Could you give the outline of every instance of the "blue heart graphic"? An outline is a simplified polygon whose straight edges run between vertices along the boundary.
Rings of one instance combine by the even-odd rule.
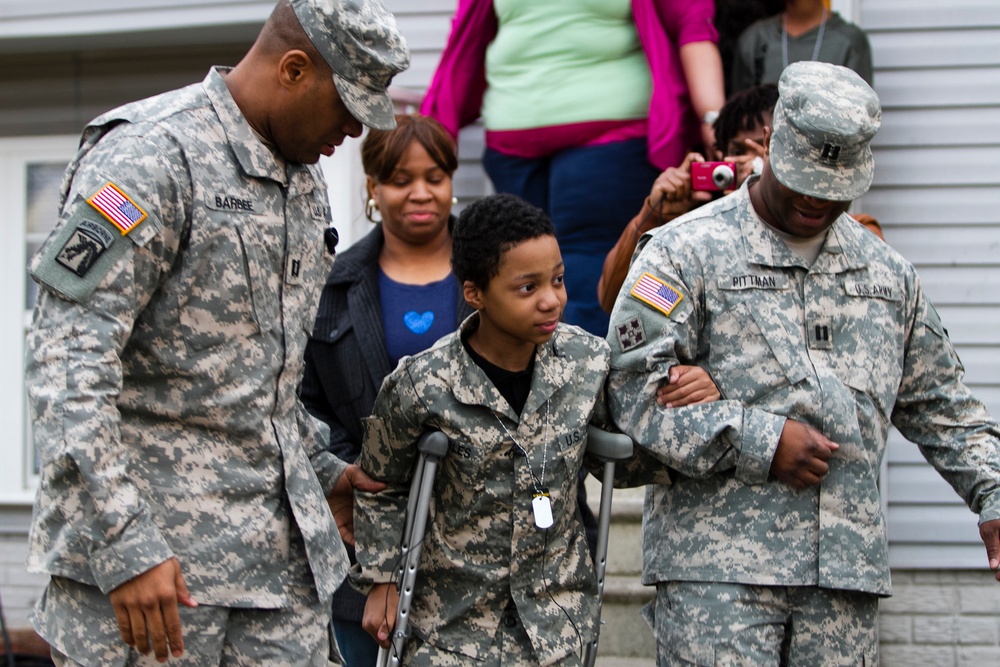
[[[431,310],[420,314],[414,311],[409,311],[404,316],[404,322],[409,330],[416,334],[422,334],[429,330],[434,320],[434,314]]]

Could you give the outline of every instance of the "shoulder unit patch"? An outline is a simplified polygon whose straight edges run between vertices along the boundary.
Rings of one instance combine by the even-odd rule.
[[[612,325],[617,335],[618,341],[622,351],[626,352],[630,350],[645,344],[647,341],[641,321],[638,317],[634,317],[626,322]]]
[[[80,277],[84,277],[100,257],[114,242],[113,233],[94,222],[83,220],[77,226],[55,256],[55,261]]]

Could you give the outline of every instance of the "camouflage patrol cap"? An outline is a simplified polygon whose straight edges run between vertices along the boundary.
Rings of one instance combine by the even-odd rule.
[[[390,130],[395,128],[393,105],[387,90],[392,78],[409,66],[409,52],[406,42],[398,30],[394,16],[386,9],[380,0],[291,0],[291,4],[302,27],[313,44],[333,71],[333,77],[338,93],[351,113],[365,125],[375,129]]]
[[[770,167],[778,181],[794,192],[832,201],[848,201],[856,199],[867,191],[873,179],[875,165],[869,143],[880,127],[881,111],[879,98],[867,83],[853,71],[845,67],[819,62],[804,61],[791,64],[783,72],[779,81],[779,98],[773,114],[773,128],[769,150]]]

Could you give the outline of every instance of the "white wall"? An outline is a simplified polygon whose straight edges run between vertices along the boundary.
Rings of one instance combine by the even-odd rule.
[[[858,209],[875,215],[884,227],[887,240],[918,267],[926,292],[935,303],[967,370],[966,381],[987,404],[994,416],[1000,416],[1000,259],[1000,99],[1000,3],[995,0],[957,0],[947,3],[928,0],[865,0],[861,3],[861,24],[872,41],[875,65],[875,87],[883,103],[883,126],[874,141],[876,176],[871,192],[859,202]],[[955,567],[980,569],[986,562],[975,519],[955,493],[922,459],[916,447],[894,434],[889,445],[887,491],[891,564],[897,568]]]

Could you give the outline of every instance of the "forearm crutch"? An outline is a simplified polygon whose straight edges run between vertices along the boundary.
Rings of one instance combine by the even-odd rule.
[[[435,431],[424,434],[418,442],[419,457],[411,484],[401,551],[402,566],[399,577],[399,601],[390,649],[379,648],[377,667],[398,667],[408,635],[408,620],[431,495],[438,462],[448,453],[448,439],[442,433]],[[601,606],[603,601],[615,462],[631,458],[634,444],[629,436],[589,426],[587,453],[604,463],[598,526],[598,536],[595,569],[598,585],[598,611],[594,638],[586,649],[584,667],[593,667],[596,660],[600,626]]]
[[[598,602],[597,615],[593,640],[587,645],[583,667],[593,667],[596,661],[601,622],[601,609],[603,601],[607,560],[607,552],[614,478],[616,462],[625,460],[631,457],[633,452],[633,442],[629,435],[621,433],[612,433],[591,425],[588,429],[588,437],[587,454],[598,459],[604,463],[598,525],[598,535],[595,562],[595,570],[598,586]]]
[[[422,542],[425,533],[431,495],[439,461],[447,455],[449,444],[447,436],[439,431],[430,431],[421,436],[417,444],[419,454],[412,479],[401,546],[401,566],[398,573],[398,588],[399,598],[394,628],[391,634],[391,647],[387,649],[380,647],[377,660],[377,667],[398,667],[406,641],[409,635],[408,624]]]

